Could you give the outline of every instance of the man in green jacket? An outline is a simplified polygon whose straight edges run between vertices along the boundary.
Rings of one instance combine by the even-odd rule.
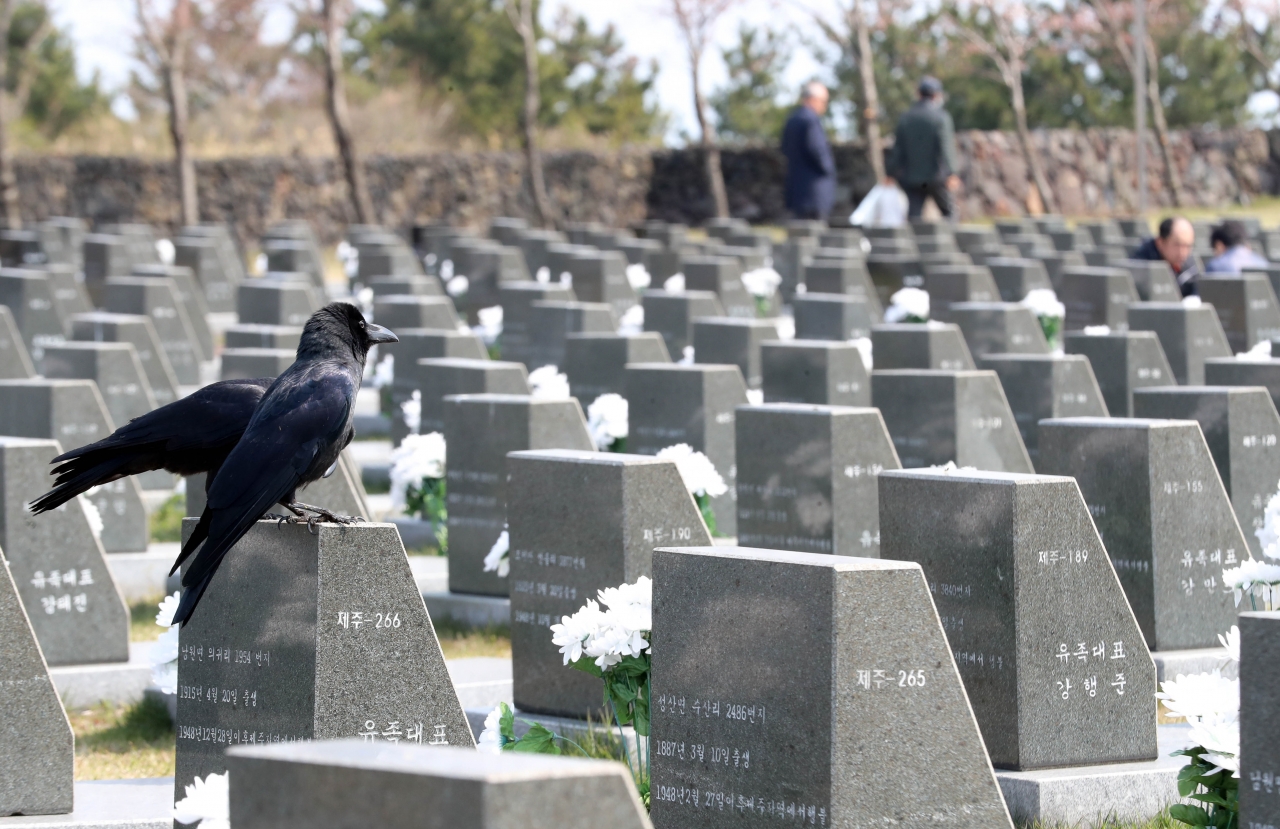
[[[943,106],[942,84],[935,78],[926,76],[918,85],[919,100],[900,118],[895,131],[895,140],[890,159],[888,174],[891,181],[896,180],[908,196],[908,216],[915,219],[921,216],[925,199],[931,197],[944,217],[953,218],[952,194],[959,188],[960,181],[956,174],[956,153],[953,120]]]

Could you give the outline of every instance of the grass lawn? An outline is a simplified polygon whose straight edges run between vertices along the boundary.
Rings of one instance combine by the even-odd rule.
[[[105,703],[93,708],[67,711],[75,737],[75,780],[125,779],[172,776],[175,768],[175,733],[167,712],[160,703],[145,701],[131,706],[113,706]]]
[[[452,659],[475,657],[511,657],[511,644],[509,627],[505,625],[493,626],[479,629],[460,626],[448,618],[433,621],[445,658]]]

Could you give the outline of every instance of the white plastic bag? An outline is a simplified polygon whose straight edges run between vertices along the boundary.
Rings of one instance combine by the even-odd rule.
[[[906,194],[896,185],[876,184],[850,216],[850,224],[856,227],[891,227],[904,225],[907,219],[908,203]]]

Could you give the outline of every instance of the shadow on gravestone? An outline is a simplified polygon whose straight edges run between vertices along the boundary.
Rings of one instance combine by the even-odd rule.
[[[652,708],[652,816],[656,829],[707,829],[799,820],[815,826],[902,826],[1013,827],[921,569],[912,563],[739,548],[658,549],[654,553]]]
[[[472,747],[475,742],[445,665],[440,646],[394,524],[318,525],[313,535],[306,525],[278,525],[273,521],[259,521],[225,558],[191,620],[181,630],[178,669],[175,801],[194,778],[227,771],[227,746],[355,737],[371,742],[440,743]],[[183,538],[189,537],[196,520],[185,520]]]
[[[1041,467],[1045,473],[1075,477],[1151,651],[1164,651],[1217,647],[1217,636],[1229,628],[1236,614],[1233,599],[1222,583],[1222,571],[1248,557],[1246,543],[1197,422],[1114,418],[1072,418],[1041,421]]]
[[[810,340],[794,339],[764,342],[761,346],[762,389],[764,401],[770,403],[806,403],[826,405],[870,406],[870,379],[859,349],[851,343],[831,340]]]
[[[0,662],[0,702],[0,741],[5,747],[0,761],[0,816],[66,814],[73,809],[74,736],[15,585],[4,555],[0,552],[0,652],[5,656]]]
[[[1280,415],[1265,388],[1249,387],[1171,386],[1140,390],[1134,394],[1134,417],[1191,420],[1198,422],[1250,549],[1257,558],[1263,554],[1256,532],[1264,525],[1265,506],[1280,484]]]
[[[1277,727],[1276,713],[1280,708],[1280,684],[1277,680],[1276,667],[1280,662],[1280,612],[1244,612],[1239,615],[1240,642],[1239,647],[1240,700],[1239,815],[1240,825],[1254,829],[1280,825],[1280,765],[1276,750],[1280,731]]]
[[[995,371],[999,377],[1025,446],[1034,466],[1039,458],[1039,422],[1046,418],[1087,416],[1108,417],[1109,413],[1088,359],[1080,355],[993,355],[983,357],[983,367]]]
[[[1074,481],[1068,478],[969,471],[909,470],[884,472],[880,476],[881,558],[918,562],[923,569],[993,763],[997,768],[1032,769],[1156,759],[1155,668],[1139,627]]]
[[[1113,417],[1133,417],[1133,393],[1137,388],[1168,385],[1175,376],[1166,357],[1160,341],[1152,331],[1130,331],[1098,335],[1068,332],[1063,338],[1065,352],[1070,355],[1079,354],[1088,358],[1109,415]]]
[[[880,538],[876,477],[881,470],[902,468],[878,409],[789,404],[766,404],[736,408],[738,536],[739,546],[878,558]]]
[[[564,665],[563,657],[552,641],[550,625],[577,611],[600,590],[650,576],[653,548],[663,544],[710,545],[711,538],[674,462],[622,453],[559,451],[515,452],[508,456],[511,498],[509,503],[512,660],[515,706],[522,711],[604,721],[601,680]]]
[[[82,502],[77,498],[45,514],[33,516],[26,507],[30,496],[47,488],[45,473],[51,460],[62,452],[56,441],[0,437],[0,496],[3,500],[3,522],[0,526],[0,549],[6,551],[12,573],[47,662],[54,666],[129,661],[129,612],[113,578],[99,541],[94,535]]]
[[[948,462],[995,471],[1031,473],[1033,468],[1002,387],[994,371],[976,371],[889,370],[872,372],[872,403],[881,412],[904,468],[940,465]]]

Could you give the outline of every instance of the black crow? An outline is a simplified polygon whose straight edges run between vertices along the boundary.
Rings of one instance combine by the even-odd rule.
[[[350,523],[352,519],[296,501],[296,490],[322,477],[353,437],[354,408],[369,348],[375,344],[399,341],[393,332],[366,321],[357,307],[346,303],[332,303],[314,314],[305,324],[296,360],[266,391],[242,436],[209,485],[206,508],[172,568],[172,575],[199,546],[199,551],[182,576],[183,594],[173,623],[186,624],[225,555],[273,504],[279,503],[301,518],[307,511],[331,522]]]
[[[36,514],[54,509],[92,488],[127,476],[160,469],[184,476],[207,472],[206,490],[221,465],[241,437],[262,397],[275,378],[218,381],[189,395],[132,420],[104,439],[65,453],[53,459],[56,481],[53,489],[32,502],[31,509]]]

